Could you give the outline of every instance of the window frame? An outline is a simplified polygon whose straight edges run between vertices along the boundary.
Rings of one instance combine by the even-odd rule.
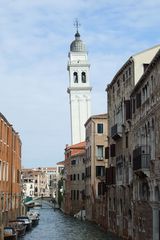
[[[102,123],[97,123],[97,134],[103,134],[104,132],[104,124]]]

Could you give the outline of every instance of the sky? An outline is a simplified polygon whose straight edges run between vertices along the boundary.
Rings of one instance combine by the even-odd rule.
[[[69,84],[69,76],[67,70],[68,53],[71,42],[73,41],[76,30],[74,26],[74,21],[77,17],[81,25],[79,31],[82,39],[86,45],[91,66],[90,71],[90,80],[92,88],[92,114],[99,114],[107,112],[107,95],[105,91],[107,85],[112,79],[118,70],[131,55],[160,43],[160,35],[159,31],[160,21],[160,0],[154,0],[75,0],[0,0],[0,84],[1,88],[0,99],[0,111],[19,133],[22,143],[22,166],[27,168],[30,167],[42,167],[55,166],[57,162],[64,160],[64,151],[65,145],[71,143],[70,134],[69,96],[67,93],[67,88]]]

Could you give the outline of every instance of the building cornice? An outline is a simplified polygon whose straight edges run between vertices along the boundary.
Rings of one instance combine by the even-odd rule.
[[[159,61],[160,57],[160,50],[158,50],[158,51],[153,59],[149,65],[144,73],[135,86],[132,92],[131,93],[131,98],[135,93],[140,87],[149,75],[151,72],[156,63]]]
[[[110,84],[108,84],[105,90],[108,91],[111,86],[112,88],[112,85],[116,82],[117,78],[118,76],[119,78],[119,75],[123,72],[125,68],[129,66],[133,61],[133,59],[134,58],[130,57],[119,70],[116,74],[112,80]]]
[[[104,114],[92,115],[86,122],[84,125],[86,126],[92,119],[107,119],[108,118],[108,114],[106,113]]]
[[[92,89],[92,87],[69,87],[67,90],[68,94],[69,93],[72,91],[76,91],[74,92],[79,91],[84,91],[88,90],[91,91]]]

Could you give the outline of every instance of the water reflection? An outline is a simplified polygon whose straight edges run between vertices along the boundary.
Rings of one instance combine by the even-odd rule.
[[[73,218],[65,215],[59,211],[57,210],[55,211],[52,209],[43,208],[39,210],[40,214],[40,221],[38,226],[34,228],[29,232],[22,238],[20,239],[27,240],[38,240],[36,239],[55,240],[117,240],[120,238],[116,238],[110,235],[105,233],[98,228],[98,226],[87,222],[83,222]]]

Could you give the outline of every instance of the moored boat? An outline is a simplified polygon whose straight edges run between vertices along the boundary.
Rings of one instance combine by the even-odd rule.
[[[9,221],[9,226],[13,227],[16,232],[18,237],[24,236],[26,232],[26,227],[28,226],[26,226],[24,221],[22,220],[15,220],[13,221]]]
[[[32,226],[32,222],[29,218],[28,216],[21,216],[17,217],[18,222],[19,220],[24,221],[24,225],[26,226],[26,231],[31,230]]]
[[[27,215],[32,222],[32,226],[34,227],[35,226],[39,223],[39,218],[40,220],[39,215],[40,214],[34,211],[31,211],[27,212]]]
[[[8,227],[4,227],[4,240],[17,240],[17,234],[13,227],[7,226]]]

